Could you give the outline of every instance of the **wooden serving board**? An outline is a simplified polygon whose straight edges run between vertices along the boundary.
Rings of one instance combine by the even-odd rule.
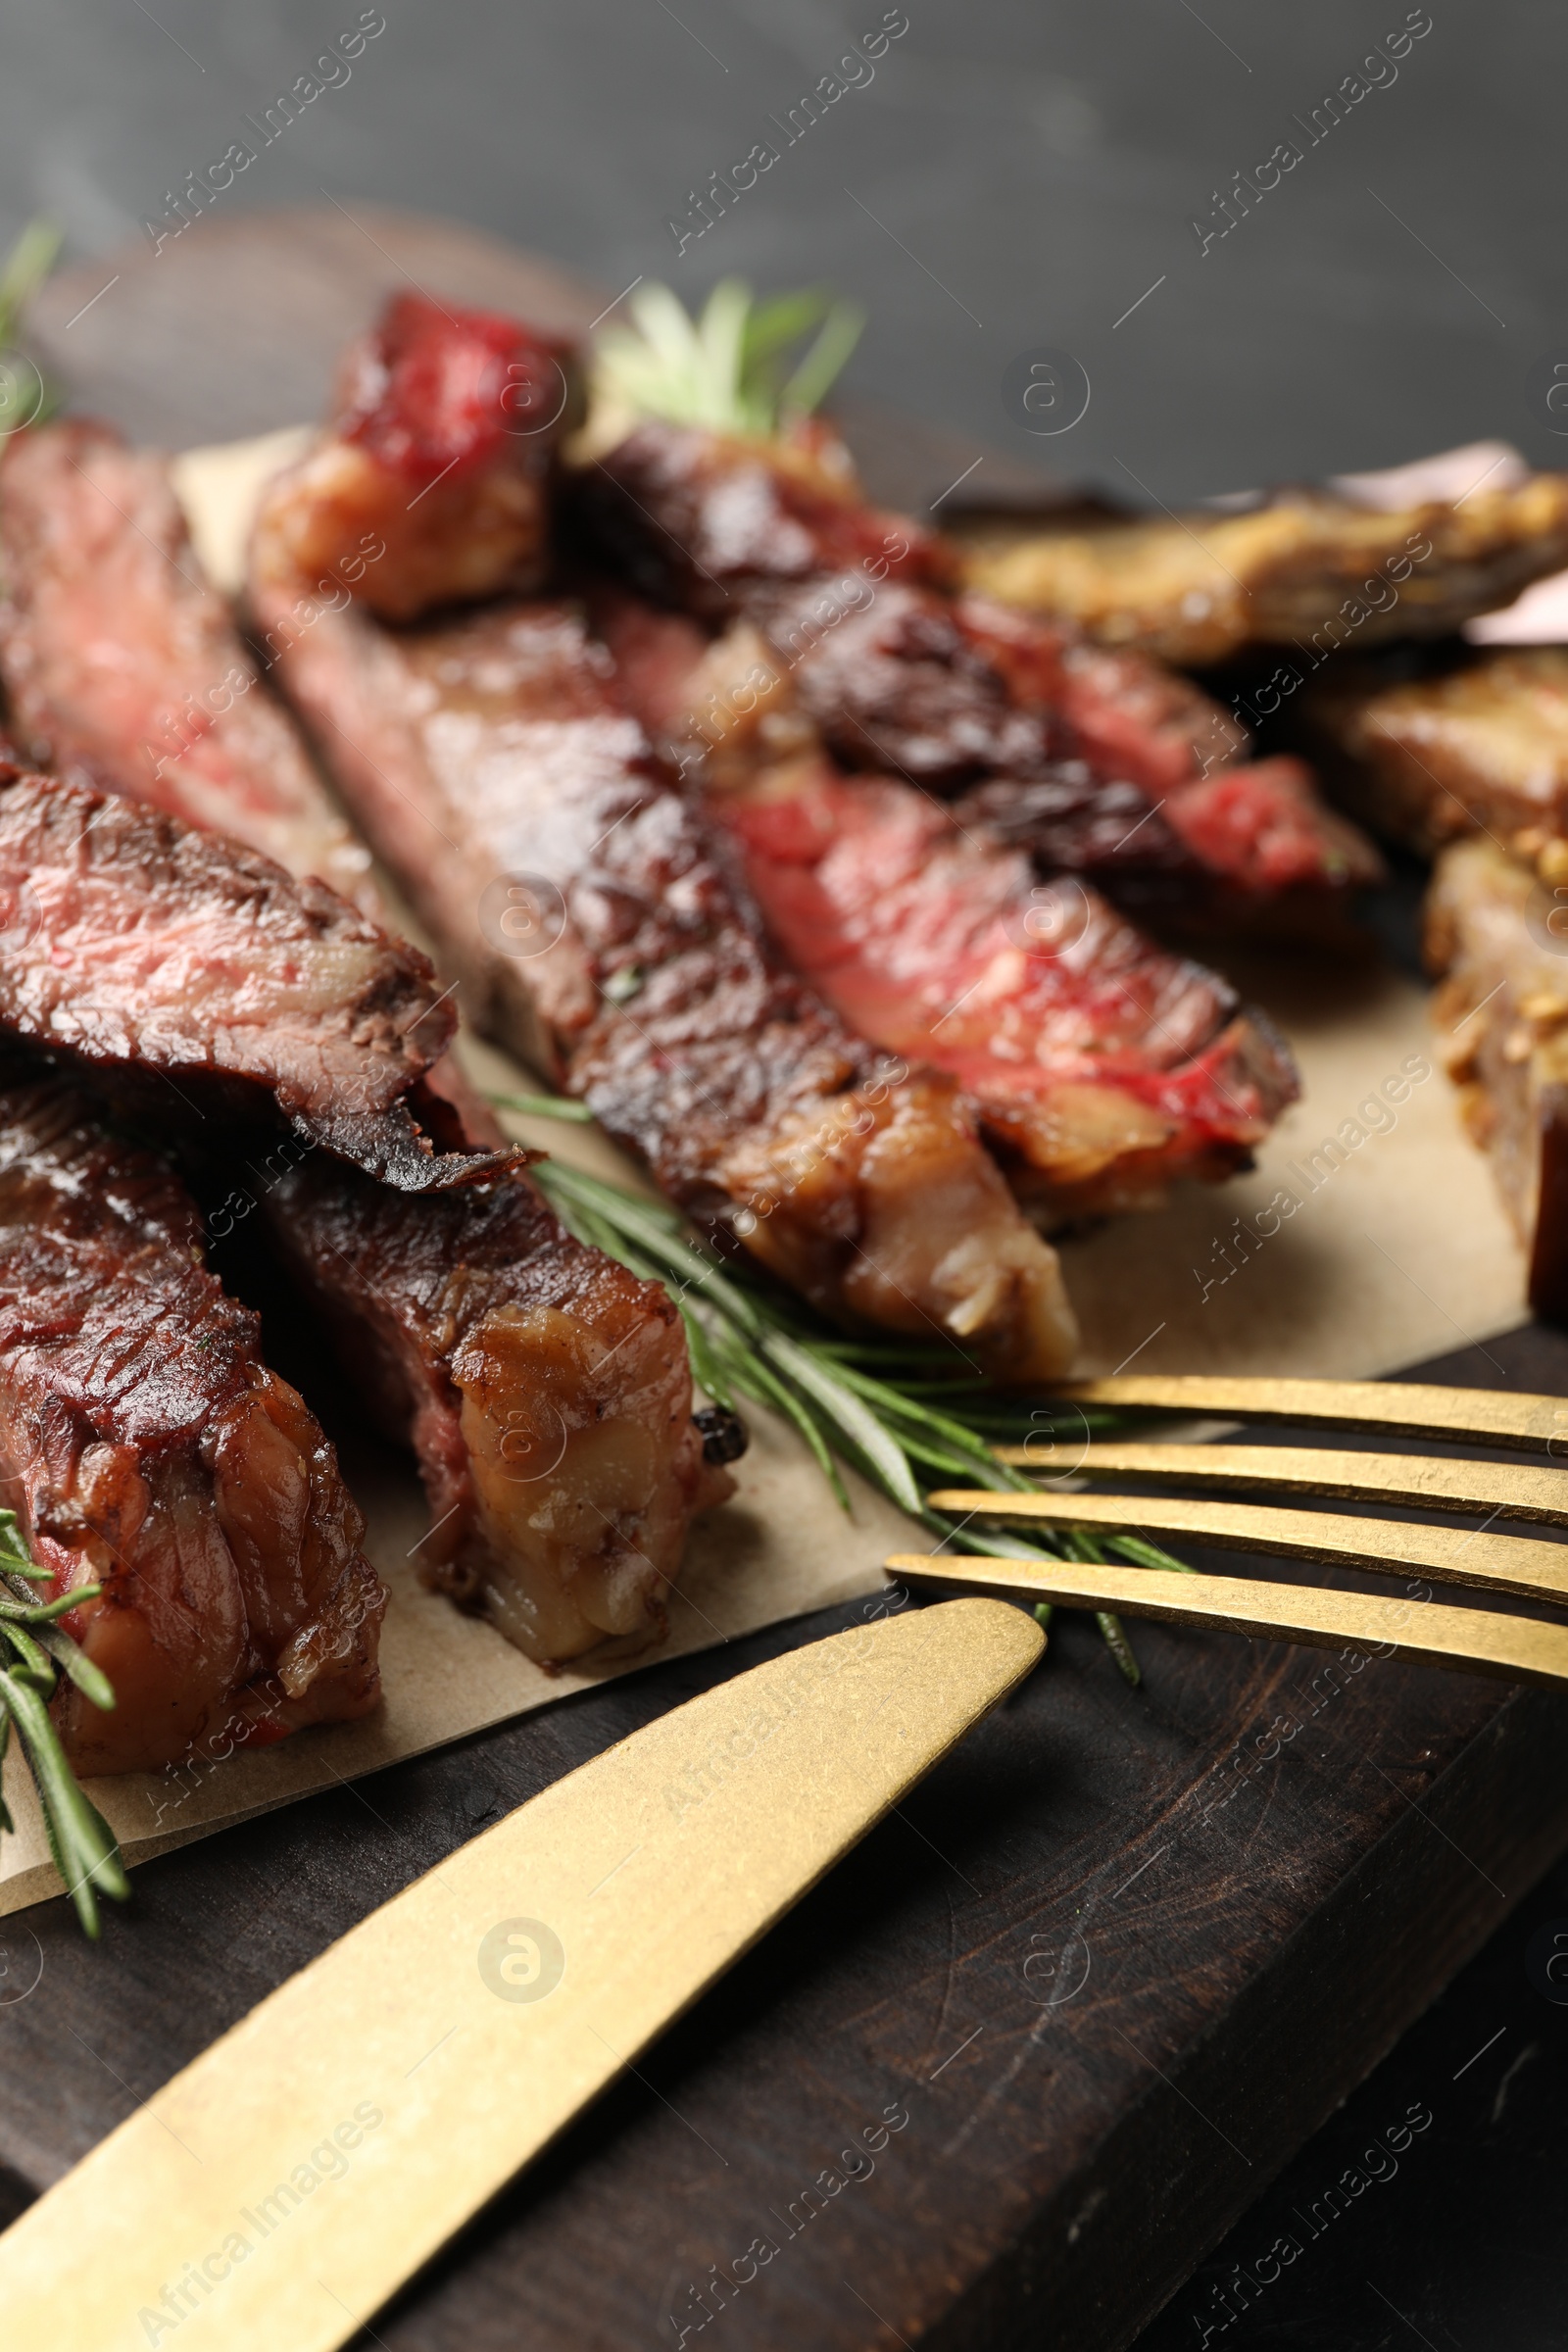
[[[567,2138],[374,2326],[390,2352],[605,2352],[686,2342],[819,2352],[1001,2352],[1050,2341],[1092,2352],[1122,2346],[1568,1841],[1568,1698],[1381,1662],[1140,1627],[1144,1688],[1131,1693],[1084,1621],[1062,1620],[1047,1666]],[[486,1822],[697,1689],[853,1617],[856,1604],[648,1671],[147,1864],[99,1951],[80,1943],[62,1901],[0,1925],[0,2212],[18,2209],[286,1975]],[[558,304],[564,324],[600,306],[482,238],[356,207],[353,222],[317,215],[206,221],[180,246],[76,272],[49,301],[52,355],[79,392],[140,433],[175,444],[262,430],[311,413],[342,333],[409,272],[474,299]],[[1423,1377],[1568,1393],[1568,1339],[1529,1327],[1421,1369]],[[871,2177],[846,2181],[839,2151],[888,2119]],[[119,268],[119,284],[71,328],[65,323]]]

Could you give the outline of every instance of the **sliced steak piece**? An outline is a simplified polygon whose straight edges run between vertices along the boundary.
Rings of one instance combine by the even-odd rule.
[[[445,1040],[456,1019],[449,997],[435,1011],[425,959],[352,919],[314,882],[280,896],[307,913],[305,949],[286,927],[270,965],[289,993],[266,985],[277,899],[257,858],[245,863],[218,975],[202,967],[202,895],[183,879],[232,853],[132,814],[107,815],[96,796],[84,803],[88,843],[123,841],[129,865],[150,886],[149,837],[172,858],[181,924],[123,901],[122,870],[106,884],[115,951],[76,957],[75,1048],[147,1058],[143,1030],[210,1012],[219,983],[222,1063],[307,1086],[310,1132],[245,1154],[275,1241],[328,1317],[357,1395],[373,1390],[391,1433],[415,1446],[435,1523],[419,1559],[535,1656],[571,1656],[609,1633],[653,1632],[695,1507],[720,1498],[728,1482],[703,1470],[682,1332],[665,1293],[575,1242],[520,1177],[411,1199],[308,1147],[318,1139],[386,1174],[389,1125],[400,1158],[419,1145],[405,1104],[447,1159],[414,1161],[415,1176],[462,1168],[495,1176],[514,1155],[445,1054],[426,1071],[423,1039]],[[95,427],[47,427],[25,466],[9,456],[0,485],[11,598],[0,652],[33,740],[105,788],[236,836],[306,876],[331,863],[370,917],[381,912],[367,853],[332,808],[289,714],[261,683],[227,612],[204,582],[156,454],[130,452]],[[204,710],[227,674],[249,682],[224,715],[193,733],[183,756],[149,757],[150,710]],[[233,1181],[231,1127],[201,1119],[189,1145],[220,1199]],[[162,1039],[152,1064],[187,1096],[192,1080]],[[226,1220],[251,1213],[250,1173],[242,1173]],[[561,1455],[542,1452],[526,1431],[560,1426]],[[243,972],[251,996],[226,1004],[220,988]],[[335,579],[320,574],[315,592],[342,602]],[[277,621],[284,643],[299,624],[298,611]],[[367,1093],[360,1061],[372,1055],[374,1087]],[[156,1080],[168,1109],[184,1103]],[[131,989],[115,957],[131,957]]]
[[[1378,831],[1428,856],[1461,835],[1486,831],[1530,858],[1549,839],[1568,839],[1568,648],[1542,646],[1499,650],[1415,676],[1391,677],[1375,663],[1335,668],[1307,698],[1302,718],[1331,755],[1324,767],[1345,805]]]
[[[1178,664],[1201,666],[1227,662],[1251,645],[1310,646],[1321,655],[1354,637],[1358,645],[1448,634],[1472,616],[1510,602],[1527,583],[1562,568],[1568,558],[1568,473],[1534,474],[1515,460],[1512,478],[1495,466],[1458,496],[1407,490],[1395,507],[1344,489],[1282,489],[1235,512],[1230,503],[1181,515],[1140,516],[1054,529],[1049,520],[997,517],[960,526],[966,583],[983,594],[1070,622],[1102,644],[1130,648]]]
[[[162,1085],[172,1116],[202,1096],[240,1117],[284,1117],[296,1131],[400,1188],[415,1191],[478,1180],[509,1161],[493,1152],[433,1154],[407,1099],[450,1041],[457,1020],[425,956],[388,935],[318,880],[297,881],[259,854],[123,800],[0,764],[0,1027],[41,1049],[72,1054],[105,1071]]]
[[[116,1709],[100,1713],[68,1685],[55,1704],[68,1753],[82,1773],[127,1772],[279,1739],[306,1724],[355,1719],[377,1703],[377,1638],[385,1594],[360,1548],[364,1521],[338,1476],[334,1452],[301,1398],[261,1361],[257,1322],[205,1268],[196,1206],[162,1159],[115,1139],[74,1081],[24,1071],[11,1049],[0,1076],[0,1453],[11,1497],[37,1564],[52,1573],[51,1596],[96,1582],[105,1590],[62,1621],[115,1686]]]
[[[569,1237],[534,1190],[517,1178],[428,1198],[417,1205],[316,1154],[268,1192],[263,1207],[275,1247],[337,1338],[345,1368],[391,1435],[415,1446],[433,1522],[419,1558],[428,1581],[487,1614],[520,1649],[546,1663],[573,1658],[610,1637],[660,1638],[692,1513],[733,1491],[729,1477],[705,1465],[680,1317],[667,1292]]]
[[[1054,1256],[1022,1219],[952,1082],[929,1070],[903,1071],[844,1025],[769,948],[745,888],[610,692],[609,662],[571,605],[501,603],[446,622],[389,632],[362,611],[323,614],[280,662],[283,679],[368,837],[408,893],[478,1023],[583,1100],[693,1215],[730,1234],[822,1308],[922,1336],[941,1329],[966,1340],[993,1369],[1024,1377],[1062,1368],[1075,1344]],[[261,626],[296,592],[278,520],[307,489],[282,476],[260,519],[251,592]]]
[[[1530,1302],[1539,1314],[1568,1322],[1568,858],[1545,854],[1548,880],[1482,834],[1449,845],[1438,859],[1427,903],[1427,954],[1432,969],[1443,977],[1434,1007],[1438,1035],[1446,1040],[1448,1072],[1459,1087],[1465,1122],[1474,1140],[1491,1154],[1499,1190],[1530,1256]]]
[[[593,612],[616,663],[617,687],[677,763],[706,790],[706,808],[739,848],[749,884],[783,954],[850,1025],[894,1052],[930,1060],[958,1079],[1022,1198],[1054,1219],[1152,1203],[1178,1175],[1221,1176],[1243,1165],[1298,1086],[1288,1051],[1267,1024],[1241,1011],[1233,990],[1203,967],[1158,949],[1075,876],[1037,881],[1029,858],[895,776],[837,772],[824,758],[759,634],[746,625],[710,644],[693,624],[613,590],[597,595]]]
[[[750,443],[649,421],[575,477],[569,509],[577,535],[598,558],[704,625],[750,620],[826,748],[843,765],[891,772],[941,794],[968,793],[1045,871],[1084,871],[1129,906],[1242,929],[1287,914],[1294,930],[1332,928],[1354,888],[1381,877],[1381,860],[1355,828],[1324,808],[1304,765],[1270,762],[1254,782],[1245,728],[1217,702],[1138,652],[1093,644],[1067,620],[1019,612],[992,598],[949,593],[950,559],[929,532],[864,506],[845,469],[828,465],[818,444]],[[1240,789],[1217,789],[1218,774],[1248,776]]]
[[[325,794],[285,712],[265,687],[224,603],[200,570],[164,461],[157,453],[129,450],[111,427],[72,417],[11,436],[0,459],[0,664],[12,734],[27,760],[72,782],[147,803],[190,824],[229,834],[300,877],[314,875],[376,917],[380,912],[368,870],[370,860]],[[315,592],[344,601],[349,591],[321,566]],[[368,558],[363,547],[350,564],[363,572]]]
[[[576,420],[580,400],[570,348],[495,313],[437,304],[417,294],[393,298],[374,329],[348,346],[336,390],[337,431],[302,463],[303,496],[276,519],[290,567],[310,594],[326,596],[323,578],[352,577],[360,602],[388,620],[409,619],[437,605],[541,586],[549,565],[547,483],[558,438]]]

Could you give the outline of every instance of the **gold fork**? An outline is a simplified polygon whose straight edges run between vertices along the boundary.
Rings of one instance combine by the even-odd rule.
[[[1388,1574],[1412,1570],[1430,1579],[1560,1606],[1568,1604],[1568,1544],[1490,1532],[1497,1518],[1568,1527],[1568,1479],[1559,1468],[1311,1447],[1133,1442],[1086,1442],[1064,1470],[1049,1470],[1034,1446],[997,1447],[998,1459],[1053,1478],[1083,1477],[1232,1488],[1256,1488],[1488,1516],[1479,1531],[1164,1494],[935,1492],[928,1500],[943,1512],[1116,1537],[1140,1535]],[[1415,1599],[1115,1564],[896,1554],[888,1570],[922,1584],[964,1586],[1321,1645],[1367,1642],[1444,1666],[1528,1680],[1568,1680],[1568,1626]],[[1142,1375],[1075,1384],[1053,1393],[1054,1401],[1368,1429],[1568,1455],[1568,1402],[1548,1396],[1397,1384]]]

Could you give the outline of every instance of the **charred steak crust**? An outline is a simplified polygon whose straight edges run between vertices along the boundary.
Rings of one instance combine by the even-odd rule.
[[[103,1715],[68,1688],[56,1703],[69,1754],[88,1773],[154,1768],[189,1751],[208,1753],[279,1738],[303,1724],[361,1716],[377,1700],[376,1646],[385,1594],[360,1548],[365,1523],[338,1476],[334,1452],[301,1399],[261,1361],[256,1316],[228,1297],[203,1262],[196,1206],[162,1158],[115,1140],[72,1079],[24,1075],[13,1054],[0,1077],[0,1454],[33,1553],[59,1592],[92,1582],[106,1589],[63,1621],[116,1686],[117,1709]]]

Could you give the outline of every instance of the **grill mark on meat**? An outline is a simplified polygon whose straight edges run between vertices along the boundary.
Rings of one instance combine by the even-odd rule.
[[[570,605],[502,603],[445,621],[391,632],[357,611],[325,613],[285,655],[281,676],[371,844],[404,885],[481,1025],[582,1099],[692,1214],[726,1230],[830,1314],[856,1314],[923,1336],[938,1327],[967,1338],[996,1369],[1040,1373],[1066,1363],[1073,1341],[1054,1259],[1018,1216],[951,1082],[924,1070],[900,1078],[777,959],[726,858],[652,758],[646,740],[610,695],[606,662]],[[252,601],[261,625],[294,594],[286,519],[311,483],[302,473],[275,483],[259,521],[252,570]]]
[[[614,590],[599,589],[592,609],[615,662],[618,688],[682,770],[702,779],[708,810],[740,849],[749,884],[785,955],[850,1023],[888,1049],[926,1056],[958,1078],[1022,1195],[1056,1217],[1148,1202],[1177,1174],[1224,1175],[1242,1164],[1297,1086],[1288,1052],[1213,973],[1154,946],[1078,880],[1036,883],[1029,859],[982,825],[960,825],[943,804],[895,777],[836,772],[757,632],[744,624],[710,646],[696,626]]]
[[[430,1497],[434,1539],[419,1555],[438,1585],[487,1612],[536,1657],[574,1655],[609,1633],[654,1635],[693,1511],[722,1499],[731,1482],[700,1464],[683,1333],[665,1293],[574,1240],[520,1178],[409,1199],[320,1154],[289,1185],[264,1194],[273,1241],[335,1333],[349,1377],[375,1396],[392,1436],[413,1446]],[[256,677],[228,612],[204,581],[159,456],[126,450],[107,429],[70,423],[26,435],[27,461],[11,452],[0,476],[0,548],[8,563],[10,601],[0,618],[0,662],[31,739],[94,784],[236,836],[294,870],[353,884],[359,909],[388,927],[366,852],[327,800],[288,713],[258,684],[174,760],[151,758],[161,711],[206,709],[225,676]],[[463,1155],[505,1142],[494,1120],[445,1054],[400,1098],[442,1153]],[[336,1086],[330,1117],[318,1108],[314,1130],[372,1168],[383,1164],[386,1110],[361,1115]],[[517,1460],[527,1430],[560,1421],[562,1459]],[[389,1010],[393,1042],[409,1056],[399,1026],[421,996]],[[298,604],[277,621],[285,645],[303,626]],[[452,1024],[450,997],[432,1026],[443,1036]],[[318,573],[314,594],[337,594]]]
[[[69,1053],[106,1071],[161,1079],[190,1106],[203,1095],[238,1115],[284,1117],[296,1132],[411,1192],[481,1179],[506,1161],[495,1153],[432,1154],[404,1098],[448,1045],[457,1015],[437,992],[428,958],[383,932],[316,879],[297,881],[257,853],[123,800],[0,764],[0,905],[8,910],[11,950],[0,957],[0,1026],[41,1049]]]
[[[889,770],[945,796],[963,791],[1045,869],[1090,872],[1124,903],[1236,926],[1286,909],[1297,926],[1322,925],[1351,889],[1381,877],[1378,856],[1355,828],[1326,809],[1299,761],[1238,770],[1249,737],[1228,711],[1193,685],[1136,652],[1091,645],[1067,624],[945,590],[951,560],[930,533],[861,504],[847,478],[825,479],[809,449],[734,442],[716,434],[649,421],[576,478],[571,509],[586,539],[647,592],[709,624],[750,619],[760,629],[832,757],[851,769]],[[744,532],[724,525],[732,508],[752,518]],[[1219,770],[1246,775],[1246,786],[1219,786]]]
[[[385,1594],[360,1548],[364,1521],[338,1476],[334,1452],[300,1397],[261,1362],[257,1319],[228,1297],[203,1263],[196,1207],[163,1160],[112,1139],[74,1081],[24,1074],[13,1049],[0,1075],[0,1452],[7,1492],[55,1595],[88,1582],[106,1587],[63,1621],[115,1686],[118,1706],[105,1715],[68,1686],[55,1704],[68,1754],[83,1773],[123,1772],[275,1740],[309,1723],[351,1720],[378,1700],[377,1641]]]

